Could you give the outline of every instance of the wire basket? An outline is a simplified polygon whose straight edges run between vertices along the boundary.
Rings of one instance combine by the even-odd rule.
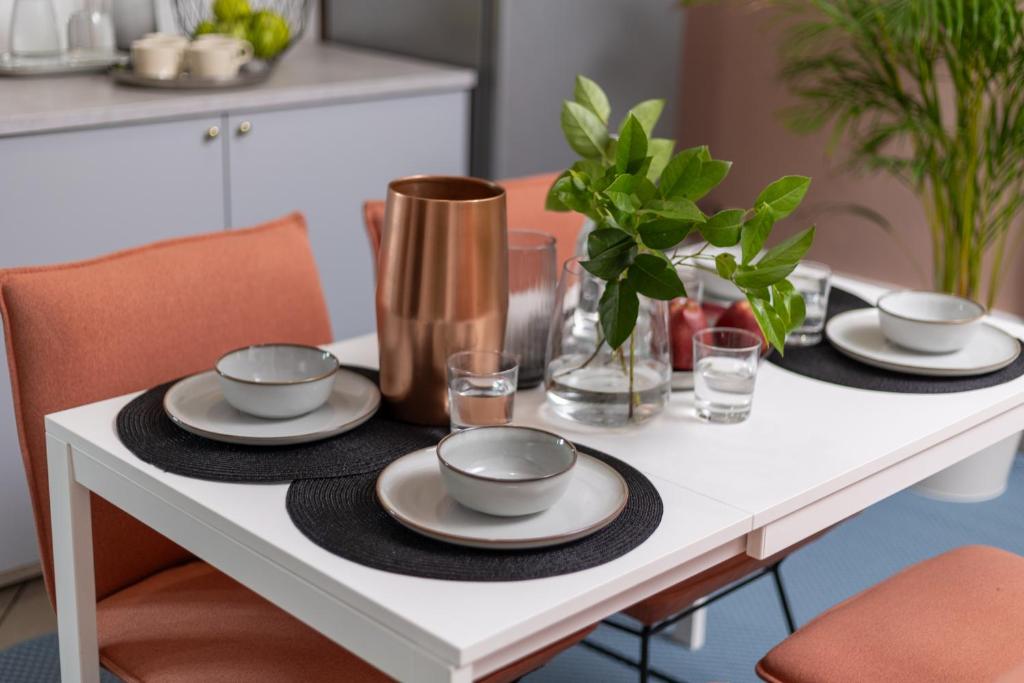
[[[282,16],[289,25],[289,44],[272,59],[277,60],[300,39],[306,28],[313,0],[248,0],[253,13],[263,10],[271,10]],[[214,18],[213,5],[214,0],[173,0],[175,17],[180,30],[191,37],[200,23]]]

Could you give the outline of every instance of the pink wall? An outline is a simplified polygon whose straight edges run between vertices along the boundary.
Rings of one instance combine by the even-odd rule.
[[[777,79],[778,63],[776,56],[779,33],[768,12],[745,5],[725,4],[687,9],[678,134],[682,146],[708,144],[714,156],[735,162],[730,175],[710,200],[724,205],[749,206],[765,184],[784,174],[805,174],[814,178],[802,210],[779,228],[780,235],[817,223],[816,240],[809,257],[830,264],[835,270],[910,287],[930,286],[931,248],[923,211],[914,195],[889,175],[855,176],[841,171],[842,150],[830,156],[826,151],[826,135],[799,136],[785,128],[778,113],[790,102],[786,89]],[[1006,275],[997,306],[1024,315],[1024,270],[1012,265],[1020,250],[1008,260]],[[898,232],[898,240],[858,217],[820,210],[828,204],[853,202],[868,206],[885,216]]]

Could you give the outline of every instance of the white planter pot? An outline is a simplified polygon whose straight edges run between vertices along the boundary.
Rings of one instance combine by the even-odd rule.
[[[986,448],[974,455],[950,467],[935,474],[912,487],[916,493],[931,498],[948,502],[978,502],[996,498],[1005,492],[1013,462],[1020,446],[1022,434],[1018,432]]]

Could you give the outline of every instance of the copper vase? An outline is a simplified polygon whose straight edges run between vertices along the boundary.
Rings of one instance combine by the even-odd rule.
[[[420,424],[448,425],[446,360],[452,353],[464,350],[502,350],[508,302],[508,266],[505,192],[498,184],[469,177],[413,176],[389,183],[377,281],[376,302],[381,391],[396,418]]]

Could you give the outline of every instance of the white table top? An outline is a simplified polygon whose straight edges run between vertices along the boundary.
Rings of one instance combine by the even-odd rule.
[[[892,394],[851,389],[804,378],[765,362],[760,369],[751,419],[741,425],[709,425],[693,418],[690,394],[674,394],[666,413],[641,426],[610,430],[585,427],[558,418],[546,408],[541,388],[520,393],[516,401],[515,422],[543,426],[621,458],[650,476],[664,500],[665,512],[661,527],[637,549],[607,564],[570,575],[513,583],[448,582],[392,574],[352,563],[317,547],[296,529],[285,512],[286,485],[232,484],[203,481],[166,473],[137,459],[119,442],[114,425],[116,414],[136,393],[47,416],[47,431],[183,510],[269,558],[422,647],[455,664],[475,660],[600,602],[726,543],[742,538],[751,530],[821,498],[1024,401],[1024,378],[984,390],[942,395]],[[377,367],[375,337],[367,336],[328,346],[343,362]],[[870,300],[880,289],[844,280],[838,283]],[[1024,325],[998,322],[1012,333],[1024,336]]]

